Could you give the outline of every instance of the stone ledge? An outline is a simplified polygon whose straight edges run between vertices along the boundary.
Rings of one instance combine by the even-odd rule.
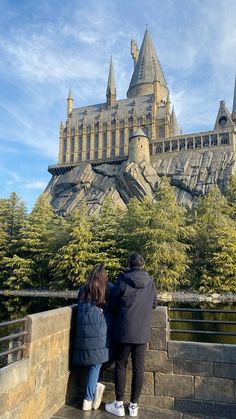
[[[203,376],[212,377],[213,375],[213,364],[212,362],[196,361],[191,361],[180,359],[174,359],[173,363],[174,369],[174,373],[178,374],[187,375]],[[218,365],[222,365],[224,364],[220,364]]]
[[[173,341],[168,341],[168,352],[169,358],[178,359],[198,361],[220,362],[224,362],[224,345],[220,344],[206,343],[191,342]]]
[[[218,378],[196,377],[195,380],[195,399],[202,400],[217,402],[235,402],[234,393],[234,384],[233,380]]]
[[[27,326],[28,334],[26,337],[26,342],[32,342],[58,333],[70,329],[71,325],[72,317],[74,309],[75,311],[75,306],[68,306],[62,308],[56,309],[27,316]]]
[[[17,386],[22,384],[26,382],[28,378],[29,372],[29,361],[28,359],[24,359],[22,360],[0,369],[0,394],[5,393]]]

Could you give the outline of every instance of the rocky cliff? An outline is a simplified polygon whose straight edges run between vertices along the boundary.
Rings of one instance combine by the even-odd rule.
[[[101,164],[93,167],[87,163],[82,163],[63,175],[53,176],[46,189],[45,193],[49,198],[54,208],[60,213],[66,214],[71,212],[75,208],[83,201],[87,201],[90,212],[99,211],[103,201],[106,196],[111,196],[115,204],[123,209],[133,196],[141,199],[146,195],[154,197],[155,192],[158,188],[162,177],[167,176],[175,189],[178,202],[185,207],[192,206],[194,200],[197,196],[206,194],[213,185],[218,185],[222,193],[226,190],[229,178],[236,170],[236,157],[234,153],[229,151],[216,150],[212,151],[208,150],[199,152],[195,150],[176,155],[171,153],[162,155],[150,164],[143,162],[139,164],[124,162],[121,164]]]

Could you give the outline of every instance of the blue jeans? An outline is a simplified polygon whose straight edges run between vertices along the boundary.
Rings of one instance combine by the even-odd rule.
[[[89,401],[93,400],[94,398],[96,387],[98,380],[101,367],[102,364],[99,364],[95,365],[91,365],[88,367],[87,376],[86,390],[85,395],[85,399]]]

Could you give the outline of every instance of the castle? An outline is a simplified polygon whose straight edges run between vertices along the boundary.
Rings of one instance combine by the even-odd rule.
[[[79,108],[74,108],[72,94],[70,89],[67,100],[67,118],[65,124],[61,123],[60,128],[59,155],[57,164],[49,166],[49,171],[53,176],[53,180],[47,189],[52,198],[53,206],[59,207],[54,198],[59,196],[53,189],[59,178],[77,167],[81,176],[81,168],[88,164],[96,171],[100,165],[114,165],[118,166],[125,162],[135,161],[137,148],[140,143],[145,150],[145,161],[154,168],[157,174],[170,176],[175,175],[174,184],[181,174],[191,177],[193,172],[200,170],[200,165],[205,164],[202,172],[208,171],[208,178],[204,180],[204,174],[200,176],[201,182],[206,184],[222,182],[223,171],[230,163],[231,172],[235,171],[233,162],[236,148],[236,79],[235,86],[232,113],[228,110],[224,101],[220,102],[219,109],[214,127],[211,131],[183,134],[180,129],[173,106],[170,101],[170,93],[149,32],[146,28],[140,51],[135,41],[131,40],[131,54],[134,61],[134,68],[127,94],[127,99],[116,100],[115,73],[113,63],[111,58],[106,93],[106,102]],[[221,181],[216,174],[212,179],[212,171],[220,171]],[[185,191],[194,195],[194,190],[187,186]],[[63,197],[64,203],[71,193],[67,192]],[[209,169],[209,163],[209,158],[213,164],[214,168]],[[186,171],[186,164],[192,167]],[[139,134],[139,143],[136,141]],[[61,178],[59,183],[63,183]]]

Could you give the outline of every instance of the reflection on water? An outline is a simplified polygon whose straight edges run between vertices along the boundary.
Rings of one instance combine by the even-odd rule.
[[[51,297],[38,297],[4,296],[0,295],[0,322],[22,318],[29,314],[50,310],[55,308],[67,306],[76,303],[75,299]],[[169,314],[171,319],[177,319],[208,320],[208,321],[212,320],[236,322],[236,313],[219,313],[197,312],[171,312]],[[232,332],[236,333],[236,324],[225,324],[221,323],[217,324],[192,322],[184,322],[179,322],[171,323],[171,329],[181,329],[210,331],[227,332]],[[176,340],[182,340],[204,342],[210,342],[236,344],[236,336],[207,335],[203,334],[183,333],[177,333],[171,332],[171,339]],[[199,303],[190,303],[171,302],[167,303],[160,303],[163,305],[174,308],[189,308],[212,309],[236,310],[236,304],[217,304],[205,302]],[[1,326],[0,331],[0,337],[11,332],[11,328],[7,330]]]
[[[236,336],[228,335],[221,335],[221,333],[233,333],[236,335],[236,304],[224,304],[204,303],[191,304],[187,303],[170,303],[169,307],[187,308],[194,309],[228,310],[231,312],[216,313],[218,312],[196,311],[171,311],[169,314],[170,319],[175,319],[182,320],[179,322],[175,322],[171,323],[171,329],[182,329],[195,331],[212,332],[216,332],[219,334],[203,333],[179,333],[171,332],[171,340],[206,342],[232,344],[236,344]],[[216,321],[220,323],[210,323],[213,321]],[[189,322],[187,320],[194,320]]]

